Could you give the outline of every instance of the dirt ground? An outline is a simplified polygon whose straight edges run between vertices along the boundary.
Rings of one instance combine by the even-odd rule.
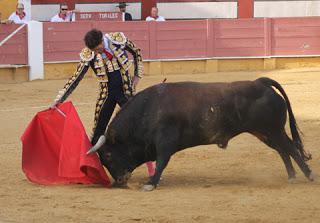
[[[296,183],[289,184],[284,166],[278,154],[250,135],[244,134],[233,139],[226,150],[221,150],[215,145],[190,148],[174,155],[164,173],[161,185],[154,192],[142,192],[140,189],[147,176],[146,166],[141,166],[135,171],[129,183],[129,189],[108,189],[98,186],[75,185],[59,186],[43,186],[30,183],[25,177],[21,169],[21,143],[19,139],[27,125],[37,111],[47,108],[64,84],[65,80],[51,80],[49,81],[37,81],[15,84],[0,84],[0,218],[0,222],[159,222],[163,223],[180,222],[303,222],[320,222],[320,181],[309,182],[295,164],[298,175]],[[311,152],[314,158],[308,163],[316,175],[320,173],[320,68],[260,72],[246,72],[176,75],[166,76],[169,82],[189,80],[206,82],[219,81],[252,80],[260,76],[267,76],[273,78],[282,84],[289,97],[300,128],[304,134],[305,148]],[[83,80],[70,98],[75,105],[89,134],[91,129],[95,102],[97,94],[97,83],[95,79],[89,78]],[[161,82],[165,76],[147,76],[140,83],[140,89]]]

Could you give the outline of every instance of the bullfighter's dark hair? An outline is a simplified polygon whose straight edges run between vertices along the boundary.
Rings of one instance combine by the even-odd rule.
[[[103,37],[103,35],[101,31],[96,29],[93,29],[86,33],[86,34],[84,38],[85,44],[89,49],[93,49],[98,46],[98,45],[102,43]]]

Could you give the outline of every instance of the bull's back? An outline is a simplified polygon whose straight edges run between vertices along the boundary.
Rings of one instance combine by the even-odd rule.
[[[255,120],[251,120],[247,116],[261,98],[265,97],[266,92],[273,94],[273,90],[262,85],[255,81],[240,81],[242,82],[222,83],[208,83],[188,82],[164,83],[152,86],[140,92],[128,102],[115,119],[119,119],[117,123],[129,123],[120,131],[126,131],[131,128],[137,137],[141,137],[152,138],[156,131],[162,128],[166,128],[171,125],[179,127],[184,138],[197,138],[201,141],[209,138],[213,135],[222,135],[228,132],[232,135],[245,129],[243,119],[246,119],[254,123]]]

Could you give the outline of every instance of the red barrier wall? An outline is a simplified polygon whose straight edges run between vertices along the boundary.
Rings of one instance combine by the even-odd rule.
[[[84,46],[83,42],[83,38],[86,32],[92,28],[92,22],[80,22],[76,23],[43,23],[44,55],[44,61],[46,62],[57,61],[61,61],[78,60],[80,51]]]
[[[149,22],[140,21],[134,22],[97,22],[91,21],[87,22],[67,23],[44,23],[44,62],[65,61],[75,61],[79,59],[79,52],[84,47],[83,38],[86,32],[92,28],[96,28],[100,29],[104,32],[122,31],[141,48],[144,59],[173,59],[219,57],[253,57],[305,55],[320,55],[320,17],[307,17],[303,18],[293,18],[222,19],[183,21]],[[27,51],[26,28],[25,28],[0,48],[0,64],[27,64]],[[17,25],[1,25],[0,34],[0,39],[4,39],[10,33],[18,27]]]
[[[213,37],[209,38],[208,40],[213,48],[208,56],[223,57],[265,56],[265,50],[264,19],[234,19],[232,20],[215,20],[209,21],[209,25]]]
[[[271,33],[272,49],[271,54],[275,56],[284,55],[320,55],[320,17],[309,17],[307,18],[279,18],[271,20],[272,24],[272,35]]]
[[[27,55],[28,55],[27,42],[27,28],[25,27],[21,30],[5,43],[4,45],[0,46],[0,64],[28,64]],[[21,25],[19,25],[12,24],[8,25],[4,24],[0,24],[0,42],[3,40],[15,30]]]
[[[149,34],[149,28],[148,23],[144,22],[132,22],[128,23],[120,22],[102,22],[97,21],[93,22],[63,23],[44,23],[44,62],[59,61],[63,61],[78,60],[80,51],[84,46],[83,39],[86,32],[93,28],[99,29],[104,33],[119,31],[124,32],[129,39],[135,42],[139,46],[142,51],[144,58],[149,58],[149,41],[150,43]]]
[[[183,58],[191,58],[195,57],[199,58],[207,56],[206,50],[207,46],[207,20],[201,20],[197,21],[169,21],[165,23],[161,22],[153,22],[149,23],[151,40],[150,47],[150,58],[153,59]]]
[[[83,45],[82,40],[86,31],[93,27],[101,29],[104,32],[122,31],[141,48],[144,59],[170,59],[193,58],[220,57],[251,57],[305,55],[320,55],[320,17],[309,17],[307,18],[287,18],[228,19],[181,21],[153,22],[132,22],[128,23],[118,22],[89,22],[73,24],[67,24],[47,23],[44,25],[45,29],[45,61],[78,60],[78,54]]]

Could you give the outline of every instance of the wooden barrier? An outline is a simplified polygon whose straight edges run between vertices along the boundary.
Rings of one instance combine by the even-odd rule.
[[[320,17],[308,17],[303,18],[279,18],[270,20],[272,28],[271,40],[272,42],[271,46],[272,48],[271,54],[274,56],[279,56],[302,55],[320,55]]]
[[[93,22],[62,24],[45,23],[45,33],[44,37],[45,47],[45,62],[77,60],[79,52],[84,45],[82,40],[85,32],[92,28],[96,28],[100,29],[104,32],[122,31],[141,48],[144,59],[169,59],[225,57],[256,57],[320,55],[320,17],[313,17],[309,18],[278,18],[232,19],[180,21],[154,22]]]
[[[78,60],[80,51],[84,46],[83,42],[83,38],[86,32],[92,28],[92,22],[79,22],[75,23],[43,23],[44,55],[44,61],[46,62],[59,61],[63,61]]]
[[[27,42],[27,27],[24,27],[10,39],[0,47],[0,64],[28,64],[28,60],[27,57],[28,53]],[[17,28],[22,25],[10,24],[0,24],[0,42],[17,29]]]
[[[44,49],[44,62],[75,61],[79,60],[79,53],[84,46],[83,39],[86,32],[93,28],[101,29],[104,33],[109,32],[121,31],[141,48],[144,60],[154,60],[196,58],[234,58],[257,57],[303,56],[320,55],[320,17],[309,17],[305,18],[289,18],[221,19],[184,21],[150,22],[141,21],[127,22],[113,22],[95,21],[64,23],[43,23]],[[0,64],[27,64],[27,46],[26,27],[0,48]],[[16,25],[1,25],[0,30],[0,41],[8,35],[19,26]]]

